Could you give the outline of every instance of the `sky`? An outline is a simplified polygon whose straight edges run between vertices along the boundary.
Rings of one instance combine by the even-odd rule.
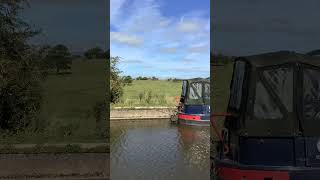
[[[134,77],[141,76],[155,76],[161,78],[167,78],[172,77],[184,79],[198,77],[209,77],[210,69],[210,0],[187,0],[183,1],[177,0],[110,0],[110,52],[111,56],[119,56],[121,59],[119,67],[123,75],[129,75]]]
[[[211,27],[213,32],[211,38],[211,48],[213,52],[236,56],[243,55],[248,55],[274,51],[285,50],[295,51],[303,53],[316,49],[320,49],[320,25],[319,21],[320,13],[320,0],[314,0],[303,1],[299,0],[225,0],[214,0],[212,6]]]
[[[61,43],[66,45],[74,52],[82,52],[89,48],[97,46],[107,50],[109,46],[108,31],[108,20],[109,9],[107,1],[103,0],[29,0],[30,7],[25,9],[22,13],[21,16],[24,20],[38,29],[38,28],[42,29],[42,34],[30,41],[35,44],[50,44],[52,45]]]

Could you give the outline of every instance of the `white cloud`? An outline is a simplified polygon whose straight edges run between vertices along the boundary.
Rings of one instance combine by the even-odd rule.
[[[167,27],[172,21],[168,19],[163,19],[165,20],[160,21],[159,24],[160,27]]]
[[[110,6],[111,4],[110,13],[110,18],[113,23],[116,19],[118,19],[118,17],[121,13],[121,8],[126,1],[127,0],[110,0]]]
[[[177,30],[181,32],[188,33],[192,33],[199,32],[201,27],[199,23],[192,21],[181,20],[178,24],[177,26]]]
[[[173,42],[175,41],[168,43],[163,43],[159,45],[162,46],[160,49],[161,52],[168,53],[176,53],[178,50],[180,44],[177,42]]]
[[[192,45],[189,49],[188,47],[188,52],[193,53],[209,52],[210,50],[210,48],[208,44],[206,43],[200,43]]]
[[[166,70],[171,71],[176,71],[187,72],[185,71],[194,72],[210,72],[210,69],[209,69],[202,67],[192,67],[189,66],[185,67],[177,67],[169,68]]]
[[[136,32],[150,32],[159,28],[165,27],[169,25],[171,21],[171,20],[163,16],[162,15],[159,9],[160,8],[158,4],[153,0],[135,0],[133,1],[129,1],[127,2],[131,2],[129,10],[124,10],[118,13],[115,14],[118,15],[113,18],[115,19],[111,19],[111,25],[115,26],[116,27],[122,31],[131,32],[129,33]],[[111,6],[112,8],[112,3]]]
[[[141,45],[143,43],[143,39],[137,36],[133,35],[131,35],[119,32],[110,32],[111,43],[112,42],[128,45],[131,46],[136,46],[136,47]]]
[[[175,47],[169,47],[165,48],[163,48],[159,49],[163,52],[168,53],[176,53],[178,49]]]
[[[123,63],[128,64],[141,64],[144,62],[141,60],[122,60],[119,62]]]
[[[192,72],[179,69],[173,69],[184,63],[188,63],[188,68],[192,69],[193,74],[209,72],[198,66],[209,67],[209,46],[210,34],[210,29],[208,25],[210,20],[206,13],[209,13],[209,10],[200,11],[196,12],[191,10],[182,14],[176,14],[168,16],[164,15],[165,10],[160,6],[163,1],[157,0],[122,0],[117,6],[118,11],[113,13],[114,19],[111,19],[111,27],[113,32],[111,32],[111,53],[122,57],[126,59],[138,59],[144,61],[138,65],[138,61],[126,61],[124,67],[123,72],[133,72],[136,74],[142,72],[141,68],[147,73],[157,73],[157,70],[163,70],[169,73],[175,73],[175,70],[179,71],[180,75],[184,74],[187,76]],[[112,0],[111,3],[111,9],[113,9]],[[140,47],[134,49],[129,47]],[[133,68],[140,68],[135,70]]]

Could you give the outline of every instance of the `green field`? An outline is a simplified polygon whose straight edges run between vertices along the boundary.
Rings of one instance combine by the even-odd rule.
[[[228,64],[224,66],[217,66],[213,67],[212,74],[212,82],[213,82],[211,90],[212,96],[211,100],[213,105],[213,108],[214,112],[225,112],[227,108],[229,97],[229,89],[232,76],[233,68],[233,64]]]
[[[164,80],[134,80],[132,85],[128,85],[124,87],[124,93],[119,103],[115,104],[114,107],[126,107],[149,106],[175,106],[177,103],[175,98],[181,94],[182,81],[176,82]]]
[[[224,66],[214,66],[211,71],[212,81],[213,82],[211,90],[211,100],[213,108],[213,113],[224,113],[227,111],[227,107],[229,99],[229,90],[231,79],[232,79],[233,65],[232,63],[231,63]],[[222,117],[215,117],[218,127],[222,127],[224,118]],[[216,137],[214,132],[211,137]]]
[[[41,127],[44,131],[36,133],[27,130],[24,132],[19,132],[13,136],[2,132],[2,137],[0,142],[23,143],[59,142],[102,142],[106,140],[101,136],[101,132],[107,123],[105,122],[96,122],[94,107],[96,103],[101,103],[105,102],[105,97],[107,88],[106,79],[107,75],[106,70],[106,61],[102,60],[74,60],[72,66],[72,73],[60,75],[54,74],[49,75],[43,86],[44,90],[42,107],[38,123],[33,123]]]

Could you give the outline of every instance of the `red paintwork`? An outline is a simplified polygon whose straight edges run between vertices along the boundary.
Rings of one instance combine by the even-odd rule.
[[[244,170],[233,168],[221,167],[217,167],[217,175],[223,179],[224,180],[265,180],[265,178],[272,178],[272,180],[288,180],[290,179],[289,174],[288,172],[282,171],[272,171],[252,170]]]
[[[197,115],[193,115],[179,114],[178,117],[179,119],[188,120],[200,121],[201,119],[201,117]]]

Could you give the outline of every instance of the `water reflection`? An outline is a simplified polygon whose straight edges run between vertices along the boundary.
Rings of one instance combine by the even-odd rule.
[[[167,121],[155,122],[144,121],[142,122],[117,122],[111,123],[111,180],[121,180],[125,179],[132,180],[177,180],[182,179],[186,180],[205,179],[209,179],[209,164],[210,138],[209,127],[200,127],[176,125],[172,125]]]

